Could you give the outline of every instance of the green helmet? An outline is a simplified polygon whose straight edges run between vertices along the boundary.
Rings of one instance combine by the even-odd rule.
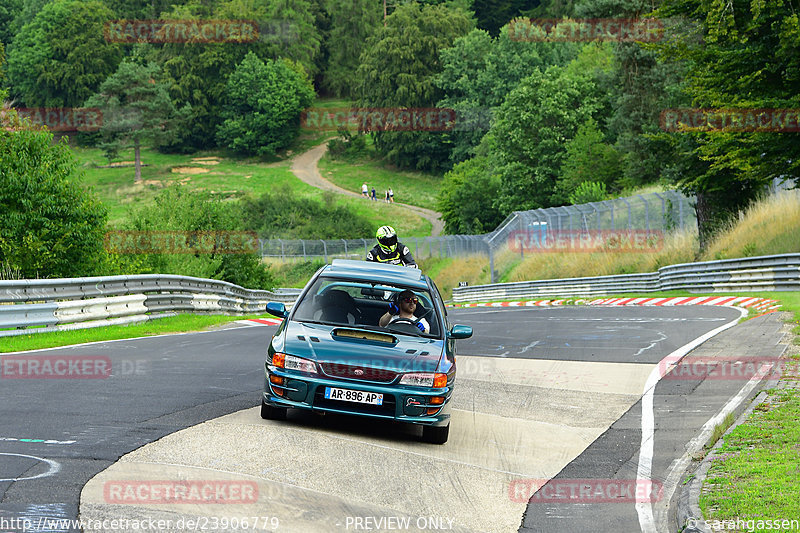
[[[395,251],[397,247],[397,236],[395,230],[390,226],[382,226],[377,230],[376,237],[380,247],[385,253],[391,253]]]

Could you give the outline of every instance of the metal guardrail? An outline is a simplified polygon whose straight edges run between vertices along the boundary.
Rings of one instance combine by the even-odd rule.
[[[536,298],[546,296],[597,296],[626,292],[652,292],[668,290],[687,290],[691,292],[756,291],[781,291],[800,290],[800,254],[775,255],[672,265],[660,268],[657,272],[638,274],[516,282],[453,288],[453,302],[482,301],[509,298]]]
[[[0,337],[143,321],[184,312],[223,314],[247,314],[263,312],[268,301],[294,303],[301,289],[278,289],[274,291],[251,290],[223,281],[173,275],[137,275],[123,276],[29,280],[0,280]]]

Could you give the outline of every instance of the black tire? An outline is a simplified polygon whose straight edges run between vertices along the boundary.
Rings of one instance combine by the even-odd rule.
[[[441,427],[429,426],[423,426],[422,437],[422,441],[432,444],[443,444],[447,442],[449,435],[449,425]]]
[[[268,405],[262,400],[261,411],[261,418],[271,420],[285,420],[287,416],[287,408],[276,407]]]

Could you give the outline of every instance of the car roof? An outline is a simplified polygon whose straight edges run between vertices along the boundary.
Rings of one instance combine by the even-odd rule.
[[[427,288],[427,277],[419,269],[374,262],[338,259],[334,259],[331,265],[327,266],[321,274],[356,280],[365,280],[391,284],[397,284],[410,286],[418,288]]]

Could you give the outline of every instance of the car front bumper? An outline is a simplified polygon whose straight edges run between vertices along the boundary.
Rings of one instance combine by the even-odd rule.
[[[275,407],[294,408],[394,420],[422,425],[445,426],[449,424],[450,416],[449,401],[452,394],[453,384],[440,388],[425,388],[351,380],[334,379],[321,375],[299,375],[268,366],[265,375],[264,403]],[[383,404],[379,406],[324,398],[325,387],[333,387],[383,395]],[[284,385],[272,384],[269,379],[270,374],[284,378]],[[442,405],[431,404],[430,399],[434,397],[445,397]],[[425,414],[429,408],[437,410],[431,414]],[[283,395],[276,394],[276,390],[283,390]]]

